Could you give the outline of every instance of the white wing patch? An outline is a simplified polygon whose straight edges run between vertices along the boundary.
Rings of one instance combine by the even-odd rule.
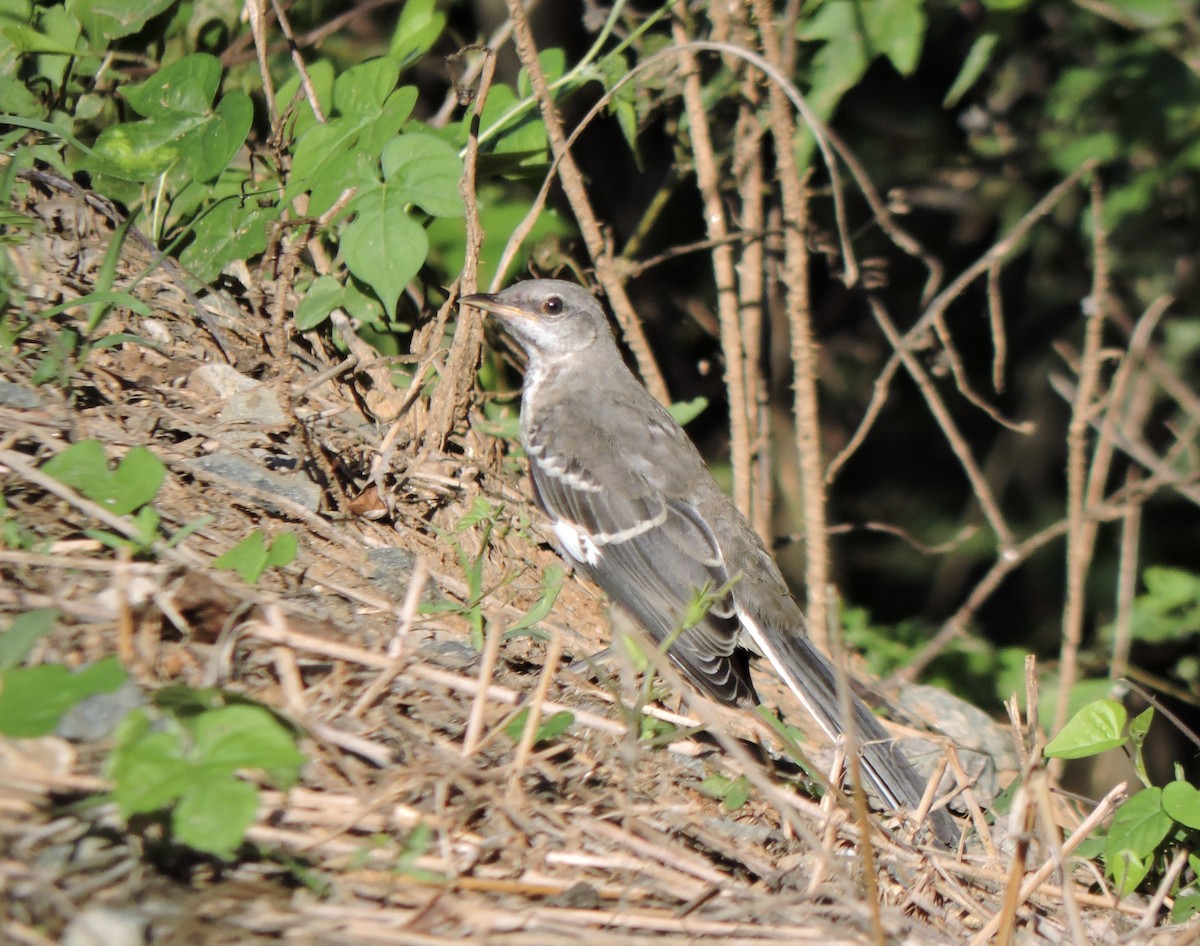
[[[579,491],[596,493],[604,491],[601,486],[581,473],[569,470],[567,463],[561,457],[551,456],[540,460],[539,466],[540,472],[560,481],[568,487]],[[539,448],[535,456],[540,456],[542,450]]]
[[[576,561],[594,566],[600,562],[603,546],[618,544],[634,539],[660,526],[667,520],[668,508],[664,506],[654,518],[642,520],[625,529],[614,532],[589,533],[579,525],[565,518],[556,519],[553,526],[555,534],[565,551]]]
[[[572,558],[578,562],[596,566],[600,561],[600,551],[589,535],[574,523],[564,519],[557,519],[554,523],[554,531],[564,551]]]

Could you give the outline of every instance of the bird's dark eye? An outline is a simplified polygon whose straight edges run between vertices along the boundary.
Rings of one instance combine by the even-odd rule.
[[[541,308],[544,313],[551,316],[560,314],[563,310],[563,302],[561,298],[557,296],[551,296],[544,301]]]

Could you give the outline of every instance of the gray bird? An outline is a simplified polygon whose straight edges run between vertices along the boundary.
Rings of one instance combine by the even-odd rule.
[[[566,281],[542,279],[520,282],[499,293],[467,295],[459,303],[494,315],[527,356],[520,419],[521,440],[528,456],[536,501],[549,517],[563,556],[639,623],[657,644],[675,635],[668,654],[693,684],[724,704],[747,706],[759,702],[748,671],[751,656],[764,656],[831,740],[844,731],[832,665],[807,639],[805,619],[768,552],[741,513],[719,488],[694,445],[670,414],[631,373],[618,350],[603,309],[585,289]],[[916,809],[925,785],[868,708],[858,698],[851,699],[864,779],[890,809]],[[954,845],[959,834],[950,816],[942,809],[930,815],[934,833],[943,844]],[[698,623],[679,631],[699,592],[722,594]]]

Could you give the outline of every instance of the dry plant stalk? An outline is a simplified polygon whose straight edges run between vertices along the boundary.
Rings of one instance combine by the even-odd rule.
[[[1088,434],[1092,413],[1100,392],[1101,345],[1109,294],[1107,235],[1103,228],[1103,205],[1100,181],[1094,177],[1091,189],[1095,262],[1090,307],[1085,324],[1084,343],[1077,390],[1067,431],[1067,513],[1068,517],[1066,603],[1064,610],[1059,674],[1060,688],[1054,715],[1053,729],[1058,732],[1066,722],[1070,695],[1078,673],[1078,653],[1082,638],[1086,604],[1085,583],[1094,550],[1097,524],[1088,514],[1088,500],[1098,499],[1107,478],[1112,453],[1111,438],[1102,438],[1095,447],[1090,476],[1087,470]],[[1051,773],[1062,774],[1063,759],[1051,761]],[[1119,408],[1110,404],[1110,412]]]

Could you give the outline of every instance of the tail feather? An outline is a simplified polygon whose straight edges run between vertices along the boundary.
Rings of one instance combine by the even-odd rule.
[[[772,632],[768,635],[741,613],[744,626],[758,647],[807,710],[832,740],[847,730],[842,720],[833,665],[801,634]],[[860,770],[865,783],[889,806],[895,809],[914,810],[920,806],[924,793],[925,783],[899,749],[878,720],[862,701],[852,695],[851,700],[855,731],[860,751]],[[959,830],[951,816],[943,808],[930,813],[929,820],[934,834],[943,845],[953,848],[958,842]]]

